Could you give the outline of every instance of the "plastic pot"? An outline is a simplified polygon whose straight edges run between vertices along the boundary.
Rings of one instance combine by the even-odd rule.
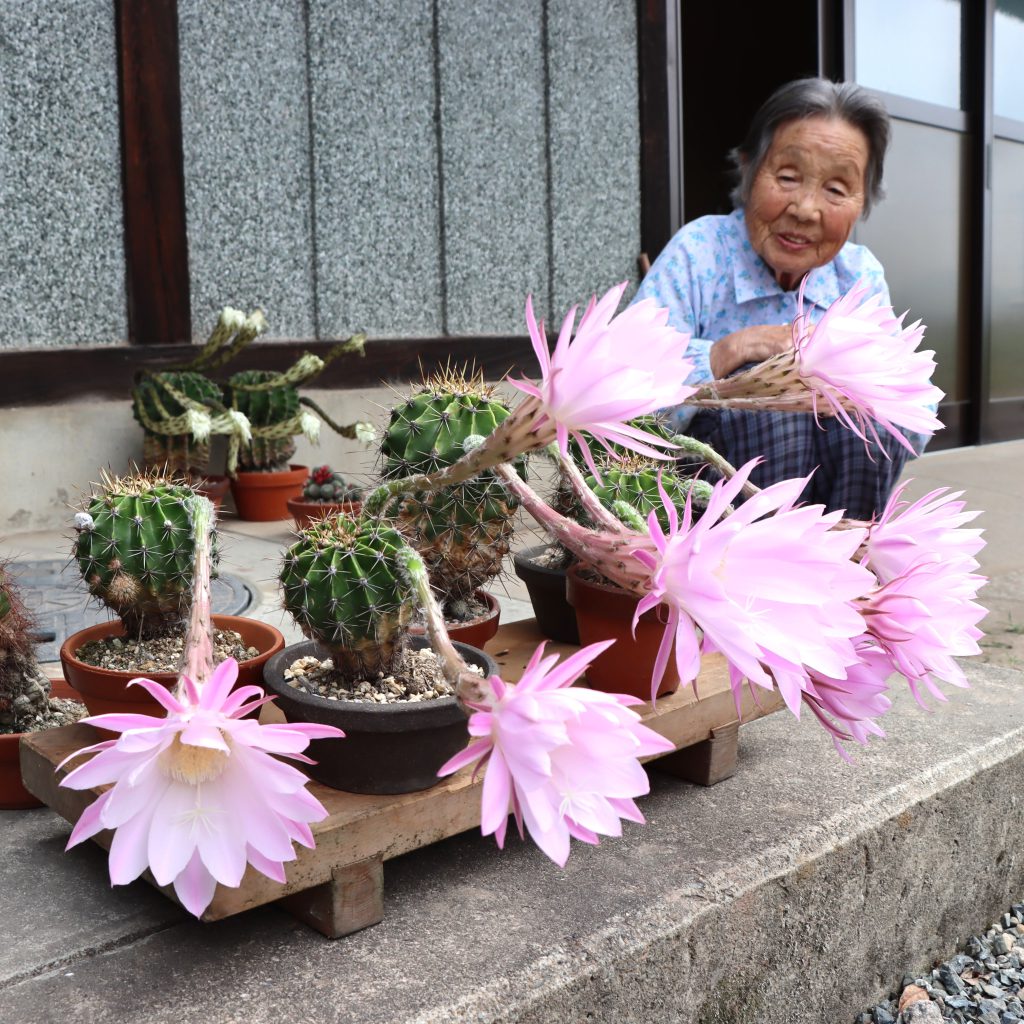
[[[499,625],[501,607],[498,599],[484,590],[476,590],[473,596],[478,600],[487,605],[487,610],[484,614],[463,622],[445,621],[445,628],[451,639],[483,650],[486,643],[496,635]],[[416,624],[409,628],[410,636],[425,636],[425,626]]]
[[[322,519],[342,513],[351,517],[357,517],[362,507],[362,501],[348,501],[339,503],[311,501],[304,500],[301,496],[289,498],[286,503],[289,512],[295,520],[297,529],[303,529],[315,520]]]
[[[515,573],[525,584],[529,595],[538,627],[545,636],[556,641],[573,644],[580,644],[579,633],[575,611],[566,598],[566,568],[555,569],[539,565],[534,560],[549,548],[551,544],[540,544],[515,553],[513,559]]]
[[[286,648],[268,660],[263,672],[266,691],[277,696],[277,703],[288,721],[312,722],[340,727],[347,736],[343,739],[312,740],[306,753],[317,763],[303,767],[311,777],[334,789],[363,794],[394,794],[424,790],[438,783],[437,770],[468,743],[467,718],[453,696],[425,702],[378,704],[339,700],[333,701],[288,685],[283,672],[298,658],[311,655],[322,659],[330,656],[316,641],[306,641]],[[482,667],[488,676],[497,672],[496,663],[484,652],[459,642],[455,645],[467,662]],[[409,637],[408,644],[413,650],[428,646],[425,638]]]
[[[238,516],[243,520],[260,522],[286,519],[290,517],[288,499],[300,495],[308,473],[307,466],[291,465],[290,470],[277,472],[237,472],[230,484]]]

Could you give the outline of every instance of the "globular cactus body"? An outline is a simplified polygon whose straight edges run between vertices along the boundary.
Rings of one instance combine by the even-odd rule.
[[[595,493],[603,505],[615,514],[615,501],[622,501],[631,507],[645,520],[652,509],[657,511],[658,522],[666,532],[669,527],[668,516],[658,490],[659,473],[662,487],[681,515],[689,495],[691,498],[691,509],[695,521],[706,507],[711,491],[711,485],[702,480],[683,477],[675,473],[663,463],[631,456],[620,463],[612,463],[601,468],[601,483],[593,476],[586,477],[587,486]]]
[[[414,547],[423,555],[433,586],[444,595],[446,605],[465,599],[500,573],[503,558],[509,551],[517,502],[501,481],[488,471],[465,483],[427,493],[414,494],[404,501],[399,517]],[[383,476],[386,481],[416,473],[428,473],[455,463],[465,452],[466,438],[488,435],[510,415],[508,409],[493,397],[493,388],[485,384],[480,376],[470,378],[450,371],[427,380],[406,401],[394,408],[382,444]]]
[[[73,553],[90,592],[119,615],[129,636],[154,637],[180,628],[190,605],[194,557],[194,543],[191,524],[195,493],[188,487],[163,476],[140,476],[107,480],[88,502],[84,515],[76,516],[77,537]]]
[[[269,386],[280,379],[281,375],[270,371],[248,370],[233,374],[225,387],[225,398],[228,405],[242,413],[248,418],[252,434],[251,442],[239,452],[239,466],[245,470],[275,470],[286,469],[296,450],[293,435],[298,429],[290,425],[300,415],[300,397],[294,386],[288,384]]]
[[[413,587],[397,556],[406,543],[396,529],[380,520],[339,516],[315,522],[300,533],[298,541],[287,550],[279,577],[286,607],[306,636],[318,641],[331,652],[336,667],[347,679],[374,678],[378,672],[391,673],[397,661],[413,608]]]
[[[330,503],[359,502],[363,497],[361,489],[347,481],[341,474],[324,465],[314,468],[304,485],[302,498],[307,501]]]

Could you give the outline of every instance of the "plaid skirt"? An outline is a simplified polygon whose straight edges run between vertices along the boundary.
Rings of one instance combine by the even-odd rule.
[[[884,447],[884,452],[871,440],[868,445],[834,417],[821,417],[817,423],[810,413],[752,412],[728,410],[701,410],[692,421],[688,433],[711,446],[736,468],[759,456],[765,460],[752,471],[750,480],[761,488],[784,479],[812,475],[800,498],[806,504],[823,504],[827,511],[844,510],[847,517],[868,521],[881,512],[900,476],[909,452],[890,435],[877,428]]]

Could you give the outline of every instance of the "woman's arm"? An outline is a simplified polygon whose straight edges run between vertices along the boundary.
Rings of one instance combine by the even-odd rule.
[[[711,345],[709,356],[710,368],[714,379],[723,379],[739,367],[749,363],[759,363],[792,347],[792,333],[789,325],[759,325],[744,328],[723,337]]]

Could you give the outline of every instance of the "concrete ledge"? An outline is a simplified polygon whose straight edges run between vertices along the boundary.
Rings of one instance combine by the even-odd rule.
[[[516,839],[500,854],[490,841],[468,833],[388,863],[385,873],[385,922],[332,944],[271,908],[205,927],[184,919],[143,884],[110,894],[98,850],[59,854],[66,828],[46,811],[0,814],[1,909],[8,934],[17,937],[0,966],[0,1019],[6,1023],[295,1021],[410,1022],[553,1021],[827,1022],[847,1020],[893,987],[904,970],[922,969],[971,931],[983,927],[1024,889],[1019,795],[1024,753],[1024,678],[1014,671],[979,665],[968,670],[974,686],[929,716],[900,691],[889,723],[890,739],[861,753],[857,768],[841,763],[818,726],[779,714],[743,729],[738,774],[707,791],[659,775],[643,807],[649,823],[595,850],[578,845],[564,872]]]

